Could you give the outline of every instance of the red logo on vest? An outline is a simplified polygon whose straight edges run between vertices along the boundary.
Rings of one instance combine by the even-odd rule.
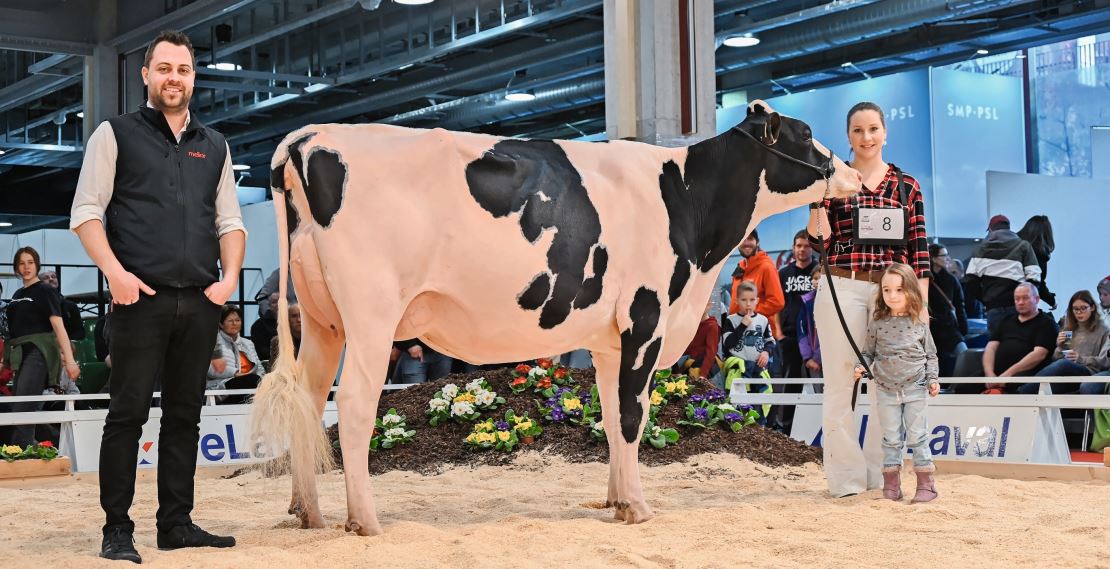
[[[202,159],[206,158],[206,155],[203,153],[194,151],[190,151],[187,153],[190,157]]]

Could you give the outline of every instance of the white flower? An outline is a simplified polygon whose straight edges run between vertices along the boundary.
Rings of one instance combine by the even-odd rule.
[[[538,377],[546,376],[549,371],[539,366],[535,366],[529,371],[529,375],[533,377],[533,378]]]
[[[653,426],[651,432],[651,438],[658,438],[661,434],[661,428],[657,426]]]
[[[440,411],[445,410],[448,406],[448,401],[444,399],[438,398],[434,398],[429,401],[429,408],[433,411]],[[386,422],[383,418],[383,424]]]
[[[474,411],[474,407],[472,403],[464,401],[452,403],[451,410],[451,414],[455,416],[463,416],[472,414]]]
[[[405,435],[405,430],[402,428],[390,428],[385,433],[386,438],[403,438]]]
[[[479,406],[486,406],[490,405],[494,403],[496,398],[496,394],[494,392],[485,390],[483,389],[475,394],[476,404]]]
[[[717,409],[725,411],[735,411],[735,407],[732,405],[727,403],[724,403],[717,405]]]
[[[602,431],[604,430],[604,426],[602,422],[595,422],[592,428],[595,430]]]
[[[465,388],[466,390],[476,394],[480,390],[484,389],[483,385],[484,377],[479,377],[466,384]]]
[[[452,383],[445,384],[441,390],[442,395],[448,400],[453,399],[458,393],[458,386]]]
[[[383,425],[398,424],[402,422],[402,418],[398,415],[394,414],[386,414],[382,419]]]

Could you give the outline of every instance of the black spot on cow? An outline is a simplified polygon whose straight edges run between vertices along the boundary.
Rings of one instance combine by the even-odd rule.
[[[299,216],[294,206],[291,194],[287,194],[285,198],[285,205],[287,225],[287,229],[290,239],[297,228],[299,224]]]
[[[643,417],[643,407],[637,397],[644,393],[647,384],[654,372],[663,338],[652,339],[659,324],[661,307],[656,293],[645,287],[640,287],[635,294],[629,312],[632,323],[630,328],[621,332],[621,359],[618,389],[621,429],[622,434],[627,442],[633,443],[640,434],[640,424]],[[641,366],[635,366],[642,347],[643,354]]]
[[[593,255],[593,276],[585,280],[574,301],[574,308],[579,309],[589,306],[597,302],[600,298],[602,290],[603,276],[607,268],[607,250],[600,244],[595,247]]]
[[[310,212],[314,220],[325,229],[329,228],[335,216],[341,208],[348,180],[348,169],[339,153],[325,148],[317,148],[312,150],[308,158],[306,171],[307,183],[305,190]]]
[[[545,230],[555,230],[556,234],[547,253],[551,293],[543,302],[539,323],[542,328],[550,329],[564,322],[573,308],[584,308],[594,303],[600,296],[600,284],[607,266],[607,255],[599,243],[601,228],[598,214],[582,184],[581,176],[559,145],[550,141],[522,140],[503,140],[467,166],[465,174],[471,194],[481,207],[497,218],[520,212],[521,232],[529,242],[536,243]],[[588,282],[584,275],[590,252],[595,246],[594,275]],[[533,300],[537,284],[534,280],[518,301],[524,309],[523,299]]]
[[[539,273],[534,279],[529,287],[518,297],[518,302],[521,307],[527,310],[535,310],[541,307],[547,299],[550,292],[550,276],[546,273]]]
[[[671,279],[669,290],[669,303],[672,304],[677,300],[690,277],[691,273],[691,261],[680,257],[677,260]]]
[[[307,182],[305,177],[304,164],[304,157],[302,151],[304,145],[317,134],[314,132],[310,132],[289,143],[288,150],[289,159],[293,162],[295,171],[296,171],[300,180],[302,188],[307,189]]]

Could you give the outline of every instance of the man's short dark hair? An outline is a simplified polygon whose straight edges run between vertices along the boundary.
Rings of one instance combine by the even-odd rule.
[[[946,250],[946,248],[943,244],[937,243],[933,243],[935,244],[930,244],[928,249],[930,257],[937,257],[941,250]]]
[[[798,240],[801,239],[805,240],[807,243],[809,242],[808,233],[809,232],[805,229],[797,231],[793,238],[792,245]]]
[[[196,63],[194,48],[188,36],[182,32],[175,30],[165,30],[161,32],[151,41],[145,54],[144,63],[144,67],[150,67],[154,49],[159,43],[166,42],[174,45],[186,47],[190,54],[194,68]]]

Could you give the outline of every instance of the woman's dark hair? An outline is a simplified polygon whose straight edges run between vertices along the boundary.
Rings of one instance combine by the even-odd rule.
[[[1017,233],[1022,239],[1030,243],[1038,258],[1048,258],[1054,250],[1055,246],[1052,227],[1048,217],[1044,215],[1035,215],[1029,219]]]
[[[221,312],[219,323],[220,322],[221,326],[231,314],[235,314],[239,316],[242,321],[243,317],[243,313],[241,309],[236,305],[231,304],[227,304],[222,307]]]
[[[1073,331],[1078,329],[1082,326],[1084,330],[1091,331],[1095,330],[1100,322],[1101,318],[1097,310],[1099,305],[1095,301],[1091,292],[1087,290],[1081,290],[1073,294],[1067,305],[1067,310],[1065,314],[1063,330],[1069,330]],[[1090,316],[1085,323],[1080,324],[1075,317],[1072,307],[1076,301],[1081,301],[1087,304],[1090,308]]]
[[[885,121],[885,116],[880,106],[875,103],[867,101],[856,103],[848,112],[846,118],[846,131],[850,130],[851,119],[853,115],[861,111],[870,110],[877,112],[880,116],[880,120],[885,130],[886,126]]]
[[[18,273],[18,268],[20,257],[25,253],[31,256],[35,265],[35,272],[36,276],[40,272],[41,266],[40,257],[37,251],[28,245],[17,250],[14,255],[12,265],[14,272]]]

